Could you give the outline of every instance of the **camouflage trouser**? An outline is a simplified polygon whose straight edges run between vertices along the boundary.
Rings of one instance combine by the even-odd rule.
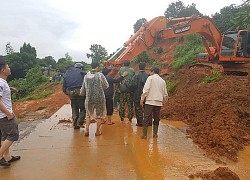
[[[116,91],[114,95],[114,108],[118,108],[119,98],[120,98],[120,94]]]
[[[137,122],[138,125],[142,125],[143,121],[143,110],[141,104],[140,106],[140,102],[134,102],[135,110],[135,111]]]
[[[125,108],[126,110],[125,104],[127,104],[128,108],[128,116],[127,116],[129,120],[132,120],[133,116],[133,101],[132,97],[133,99],[132,93],[128,92],[123,92],[120,94],[119,115],[121,119],[124,119],[125,117]]]
[[[83,125],[83,124],[85,120],[86,115],[85,104],[85,96],[71,96],[71,107],[72,111],[73,125],[76,126]]]

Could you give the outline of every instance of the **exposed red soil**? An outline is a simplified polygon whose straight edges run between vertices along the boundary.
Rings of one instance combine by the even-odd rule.
[[[61,108],[64,104],[66,104],[70,102],[69,98],[62,91],[62,86],[57,84],[52,88],[55,88],[55,93],[46,98],[41,99],[37,100],[30,100],[22,102],[17,102],[13,104],[13,109],[15,114],[21,121],[32,120],[40,119],[44,119],[48,118]]]
[[[168,102],[162,109],[162,116],[170,118],[170,120],[177,120],[184,121],[188,126],[187,133],[200,148],[204,149],[204,152],[210,157],[215,159],[220,163],[225,157],[233,161],[237,161],[238,152],[243,149],[244,145],[250,145],[250,76],[224,76],[220,81],[207,84],[201,82],[205,77],[211,75],[211,68],[194,66],[195,67],[187,67],[183,68],[177,72],[172,72],[169,67],[173,59],[174,50],[178,44],[171,41],[160,43],[159,47],[162,47],[165,53],[161,54],[154,53],[153,50],[149,51],[151,56],[162,63],[161,75],[167,74],[171,75],[171,80],[177,82],[177,85],[174,94],[170,97]],[[221,70],[219,65],[214,64],[212,69]]]
[[[189,175],[190,179],[193,179],[194,177],[198,178],[202,178],[204,180],[240,180],[239,176],[230,170],[229,168],[225,167],[220,167],[215,170],[210,172],[201,172],[197,173],[194,175]]]
[[[218,160],[222,160],[222,157],[226,157],[231,160],[237,161],[237,155],[240,150],[242,150],[244,145],[250,145],[250,101],[248,81],[247,76],[225,76],[219,81],[207,84],[201,82],[204,77],[209,74],[209,71],[195,68],[191,69],[187,67],[174,74],[174,79],[178,82],[175,94],[171,97],[170,97],[168,102],[162,109],[162,116],[170,118],[172,120],[179,120],[183,121],[189,125],[187,132],[194,142],[198,144],[205,151],[207,155]]]

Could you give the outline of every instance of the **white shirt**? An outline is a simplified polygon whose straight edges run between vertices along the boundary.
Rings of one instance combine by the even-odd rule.
[[[149,76],[144,86],[142,95],[141,96],[141,100],[144,100],[146,97],[146,101],[145,104],[157,106],[162,106],[164,100],[168,95],[166,87],[166,83],[158,74],[154,74],[154,75]]]
[[[0,79],[0,93],[1,99],[0,101],[7,110],[11,113],[13,112],[12,108],[11,95],[11,91],[9,86],[6,80],[5,80],[1,78]],[[0,112],[0,118],[6,117],[6,113],[5,115],[1,110]]]

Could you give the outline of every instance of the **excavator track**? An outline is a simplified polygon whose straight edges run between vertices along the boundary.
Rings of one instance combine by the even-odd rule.
[[[206,75],[211,73],[211,70],[216,70],[222,73],[224,73],[224,69],[222,65],[209,63],[204,63],[206,62],[202,63],[203,62],[199,63],[196,63],[189,66],[189,69],[197,74],[204,74]]]
[[[224,73],[227,74],[231,75],[244,76],[248,76],[250,73],[250,63],[228,63],[226,64],[222,64],[222,65],[224,69]]]
[[[195,70],[195,71],[200,73],[201,74],[207,74],[209,71],[214,70],[220,71],[222,73],[229,75],[246,76],[248,76],[250,73],[250,63],[243,63],[245,64],[237,63],[229,63],[219,64],[209,63],[203,62],[205,63],[200,62],[200,63],[193,64],[189,66],[190,70]]]

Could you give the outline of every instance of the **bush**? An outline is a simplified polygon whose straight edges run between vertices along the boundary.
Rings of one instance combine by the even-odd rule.
[[[167,91],[169,95],[173,95],[174,91],[175,93],[177,83],[179,82],[175,81],[172,81],[170,78],[166,80],[166,85]]]
[[[147,51],[143,51],[142,53],[138,55],[134,58],[133,58],[132,62],[136,63],[134,64],[139,64],[141,62],[149,63],[153,63],[154,61],[154,59],[150,57]]]
[[[160,69],[162,65],[162,62],[154,59],[152,59],[153,63],[151,63],[151,67],[158,67]]]
[[[173,70],[177,70],[181,68],[186,65],[196,63],[196,60],[197,54],[204,51],[204,47],[202,46],[202,42],[199,36],[200,35],[195,34],[193,35],[189,35],[184,37],[185,42],[187,42],[186,44],[178,46],[175,50],[174,59],[170,66]]]
[[[161,47],[157,48],[155,48],[154,51],[156,54],[160,54],[164,52],[163,48]]]
[[[222,73],[220,71],[216,70],[211,70],[211,74],[213,74],[211,76],[207,76],[201,81],[204,83],[210,83],[218,81],[221,79],[222,79]]]
[[[26,74],[25,78],[15,79],[9,82],[10,86],[17,88],[18,92],[19,93],[12,96],[13,101],[15,101],[17,100],[25,97],[32,93],[34,90],[42,84],[48,82],[49,82],[49,77],[44,76],[40,67],[34,67],[36,68],[29,69],[27,73]]]
[[[43,98],[45,98],[49,96],[55,92],[55,90],[49,90],[47,91],[46,90],[39,92],[35,93],[35,91],[33,94],[29,95],[21,100],[25,100],[23,101],[27,100],[37,100]]]

